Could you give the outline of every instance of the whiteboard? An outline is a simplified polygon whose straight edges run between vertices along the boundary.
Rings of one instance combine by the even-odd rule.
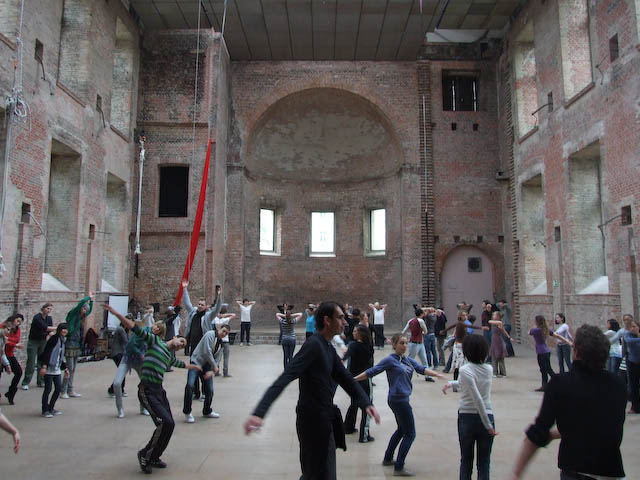
[[[125,295],[109,295],[108,301],[108,305],[112,307],[119,313],[124,316],[128,313],[129,296]],[[109,312],[107,320],[107,330],[115,330],[120,324],[120,320],[116,316]]]

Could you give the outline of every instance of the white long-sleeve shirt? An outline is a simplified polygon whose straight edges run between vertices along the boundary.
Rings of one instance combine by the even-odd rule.
[[[491,403],[491,390],[493,370],[491,365],[487,364],[476,364],[469,362],[459,368],[459,379],[457,383],[461,391],[459,413],[464,413],[479,414],[485,428],[492,429],[493,427],[489,419],[488,415],[493,413]]]

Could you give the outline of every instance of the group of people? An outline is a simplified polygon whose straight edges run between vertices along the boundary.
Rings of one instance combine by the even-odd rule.
[[[396,428],[388,442],[381,464],[393,467],[393,476],[414,476],[404,464],[417,433],[411,403],[413,373],[444,380],[437,368],[453,369],[454,380],[445,384],[441,391],[459,391],[458,428],[461,455],[459,478],[470,479],[476,451],[478,479],[488,479],[493,438],[497,435],[491,401],[492,379],[507,375],[503,358],[514,355],[511,336],[511,317],[507,302],[483,302],[480,326],[475,326],[470,304],[460,303],[457,322],[448,327],[444,310],[416,305],[415,316],[407,321],[405,328],[391,337],[392,352],[374,365],[374,348],[384,348],[384,319],[370,325],[368,313],[330,301],[306,306],[306,330],[314,326],[296,356],[294,324],[305,314],[291,312],[292,307],[284,304],[276,316],[282,328],[283,372],[267,391],[243,426],[247,434],[259,429],[271,404],[291,381],[299,378],[300,392],[296,410],[302,479],[336,479],[335,448],[346,447],[344,435],[359,432],[360,443],[374,442],[369,421],[381,421],[373,402],[373,377],[385,371],[389,386],[387,402],[395,417]],[[559,461],[563,480],[625,477],[619,450],[627,398],[631,401],[630,413],[640,412],[640,324],[629,315],[623,317],[623,329],[611,318],[604,333],[595,326],[583,325],[572,335],[563,314],[557,314],[554,329],[549,329],[543,316],[535,317],[536,326],[529,331],[535,341],[544,395],[540,413],[528,430],[510,478],[519,479],[537,448],[557,438],[562,440]],[[124,417],[122,402],[126,373],[133,369],[139,375],[138,396],[141,412],[151,416],[157,428],[146,446],[136,454],[143,473],[168,466],[160,457],[169,443],[175,424],[163,385],[164,374],[173,367],[188,369],[183,408],[186,423],[193,423],[192,400],[200,397],[199,384],[204,394],[203,418],[217,418],[221,415],[212,410],[214,375],[218,374],[230,331],[229,321],[236,315],[224,311],[219,286],[212,304],[201,298],[194,307],[184,281],[185,318],[183,323],[179,307],[170,310],[166,320],[153,322],[153,311],[147,310],[142,321],[136,322],[131,314],[124,315],[107,305],[103,307],[119,319],[122,325],[115,331],[111,354],[118,370],[109,391],[116,399],[117,417]],[[52,304],[45,304],[31,323],[23,388],[27,389],[36,366],[43,385],[42,414],[48,419],[61,413],[54,408],[59,395],[79,396],[72,385],[84,320],[93,308],[93,293],[78,303],[55,328],[51,319]],[[20,328],[24,318],[16,313],[3,324],[1,365],[15,376],[5,396],[13,404],[21,374],[13,349],[22,348]],[[332,402],[338,384],[352,397],[343,422],[340,410]],[[254,302],[239,302],[244,333],[242,340],[250,344],[250,312]],[[550,365],[549,336],[557,339],[560,374],[555,374]],[[13,434],[16,453],[20,445],[19,431],[0,413],[0,427]],[[604,450],[597,451],[587,440],[591,434],[606,439]],[[387,308],[377,302],[368,305],[374,318]],[[175,352],[184,349],[189,359],[187,364],[176,358]],[[444,350],[452,348],[449,367],[444,363]],[[563,407],[569,397],[578,408],[567,409]],[[228,375],[228,352],[221,368]],[[355,425],[358,409],[362,414],[358,430]]]

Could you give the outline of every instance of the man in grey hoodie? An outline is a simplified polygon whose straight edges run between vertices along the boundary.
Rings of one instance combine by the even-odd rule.
[[[213,411],[211,407],[213,396],[213,375],[219,371],[218,365],[215,359],[215,355],[221,346],[222,340],[228,335],[230,328],[228,324],[223,324],[220,328],[217,333],[213,330],[206,332],[194,350],[190,358],[190,363],[201,367],[203,371],[188,370],[187,383],[185,387],[183,412],[185,415],[185,423],[195,423],[192,413],[192,407],[193,391],[198,376],[202,383],[205,396],[203,411],[203,417],[208,418],[219,418],[219,413]]]

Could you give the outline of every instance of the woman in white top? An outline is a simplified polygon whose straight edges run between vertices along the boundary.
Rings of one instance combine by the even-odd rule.
[[[240,346],[243,346],[245,339],[246,334],[246,342],[248,346],[251,346],[252,344],[250,340],[251,320],[251,308],[255,305],[256,301],[250,301],[245,298],[242,302],[236,301],[240,309],[241,315],[241,319]]]
[[[562,312],[555,315],[555,323],[557,327],[555,331],[551,331],[550,335],[557,339],[557,353],[560,373],[565,373],[564,364],[566,363],[568,370],[571,370],[572,366],[571,355],[571,347],[573,340],[569,327],[566,322],[566,317]]]
[[[216,361],[219,365],[221,356],[224,356],[223,365],[223,377],[232,377],[229,373],[229,366],[230,350],[229,337],[228,335],[222,338],[221,343],[222,348],[219,349],[215,357]],[[237,314],[229,313],[226,305],[221,307],[219,314],[214,319],[214,324],[217,331],[223,325],[230,325],[230,322]],[[215,376],[219,376],[218,372]]]
[[[610,373],[617,374],[622,358],[622,346],[620,340],[613,340],[620,328],[620,326],[615,319],[610,319],[606,321],[607,329],[605,335],[611,343],[609,357],[607,361],[606,368]]]
[[[492,366],[484,363],[489,351],[489,346],[484,337],[477,335],[466,335],[462,344],[464,356],[468,362],[459,369],[459,380],[450,382],[443,387],[444,394],[449,387],[459,388],[461,392],[460,403],[458,414],[458,431],[461,454],[460,471],[459,476],[460,480],[471,480],[474,456],[474,450],[477,443],[478,459],[477,458],[478,480],[488,480],[490,476],[490,456],[493,442],[493,438],[496,434],[490,396],[492,380]]]

